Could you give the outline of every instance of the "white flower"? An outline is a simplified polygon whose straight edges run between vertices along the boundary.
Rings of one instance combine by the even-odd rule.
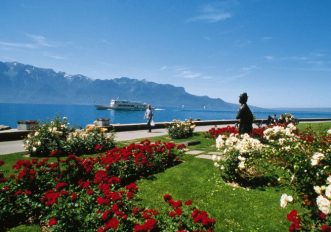
[[[331,197],[331,185],[328,185],[326,189],[325,188],[325,193],[326,197],[330,199]]]
[[[240,170],[245,169],[245,163],[246,162],[242,161],[240,163],[239,161],[238,167]]]
[[[282,195],[280,199],[280,205],[283,209],[284,208],[287,206],[288,202],[292,202],[293,201],[293,197],[289,195],[285,194],[282,194]]]
[[[330,185],[331,183],[331,176],[329,176],[326,181],[326,183]]]
[[[316,193],[320,195],[322,192],[321,187],[319,186],[315,186],[313,187]]]
[[[326,214],[326,215],[330,213],[330,201],[326,198],[321,195],[317,197],[316,202],[320,211],[325,214]]]
[[[327,130],[327,133],[330,134],[331,134],[331,129]]]
[[[34,134],[34,136],[38,136],[39,134],[39,132],[37,130]]]
[[[317,152],[315,152],[312,157],[311,160],[311,165],[314,166],[319,164],[320,160],[322,160],[325,156],[324,154]]]
[[[32,151],[34,152],[38,149],[36,147],[32,147]]]
[[[41,145],[41,141],[38,141],[37,144],[39,147]]]

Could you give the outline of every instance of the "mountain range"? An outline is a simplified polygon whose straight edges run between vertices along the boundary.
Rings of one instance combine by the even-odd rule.
[[[178,87],[168,84],[160,84],[143,80],[133,79],[126,77],[111,79],[94,79],[81,75],[69,75],[64,72],[56,72],[51,69],[40,68],[16,62],[0,62],[0,103],[24,103],[47,104],[82,104],[86,105],[101,104],[109,104],[110,99],[119,99],[145,102],[151,104],[156,107],[181,107],[183,104],[185,107],[214,109],[233,110],[238,109],[238,105],[226,102],[219,98],[211,98],[207,96],[198,96],[187,93],[183,87]]]

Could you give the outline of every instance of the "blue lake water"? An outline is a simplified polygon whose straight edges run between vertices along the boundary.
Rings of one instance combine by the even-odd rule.
[[[93,105],[64,105],[42,104],[12,104],[0,103],[0,125],[7,125],[16,128],[18,120],[28,120],[49,121],[53,119],[57,116],[62,117],[67,117],[71,126],[84,127],[88,124],[91,124],[97,118],[109,118],[112,123],[144,123],[144,111],[125,111],[103,110],[96,110]],[[172,121],[174,119],[184,120],[190,118],[204,120],[211,120],[234,119],[237,112],[235,111],[210,110],[206,109],[192,109],[170,108],[164,108],[160,109],[156,108],[154,111],[154,118],[156,122]],[[266,119],[270,115],[277,114],[278,117],[281,113],[292,113],[297,118],[331,118],[331,111],[305,110],[300,111],[287,109],[286,111],[282,110],[274,110],[252,111],[257,119]]]

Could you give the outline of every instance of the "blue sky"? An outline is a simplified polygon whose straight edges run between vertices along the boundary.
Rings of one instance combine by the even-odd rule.
[[[249,104],[264,107],[331,107],[331,0],[230,0],[224,1],[184,0],[35,0],[0,0],[0,61],[15,61],[65,72],[69,74],[82,74],[94,79],[110,79],[124,76],[132,78],[183,86],[187,92],[197,95],[205,95],[215,98],[221,98],[228,102],[237,103],[239,94],[244,91],[248,92]]]

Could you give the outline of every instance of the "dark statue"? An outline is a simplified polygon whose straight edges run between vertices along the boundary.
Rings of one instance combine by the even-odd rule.
[[[242,93],[239,97],[240,108],[236,117],[239,121],[239,133],[242,134],[246,133],[250,134],[252,131],[253,115],[250,109],[247,104],[248,97],[247,93]]]

